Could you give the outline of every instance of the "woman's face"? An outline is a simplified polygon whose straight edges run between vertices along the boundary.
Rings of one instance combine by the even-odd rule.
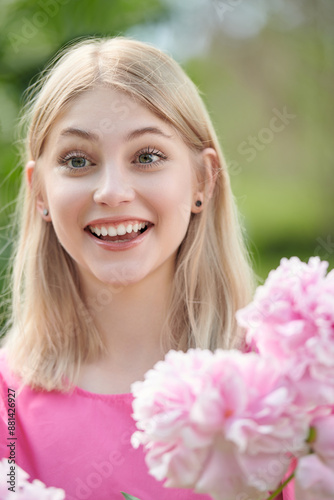
[[[194,156],[172,127],[129,96],[106,88],[99,88],[79,95],[55,123],[48,137],[42,154],[38,161],[38,168],[41,172],[42,192],[37,204],[40,210],[46,207],[50,213],[45,218],[52,223],[60,243],[76,263],[81,277],[85,280],[114,284],[135,283],[153,274],[160,273],[161,279],[170,279],[174,270],[176,253],[186,233],[191,213],[201,211],[195,204],[197,199],[203,200],[202,187],[198,184],[194,171]],[[27,166],[30,179],[34,166],[32,162]]]

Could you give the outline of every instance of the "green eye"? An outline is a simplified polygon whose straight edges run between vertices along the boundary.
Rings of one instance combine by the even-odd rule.
[[[86,166],[87,162],[87,160],[83,157],[75,157],[71,159],[70,160],[69,162],[71,167],[76,168],[83,168]]]
[[[152,148],[148,147],[136,153],[135,162],[136,163],[144,168],[143,166],[147,165],[148,166],[157,167],[161,164],[160,163],[167,159],[167,157],[160,151],[154,148]]]
[[[67,169],[69,172],[73,173],[77,172],[78,173],[82,173],[91,167],[95,166],[95,163],[91,160],[89,158],[84,151],[78,151],[71,151],[64,155],[59,156],[57,160],[58,164],[63,168]]]
[[[142,153],[144,154],[140,154],[138,158],[139,159],[139,163],[144,163],[144,164],[148,163],[152,163],[154,161],[153,157],[159,158],[158,156],[151,153]]]

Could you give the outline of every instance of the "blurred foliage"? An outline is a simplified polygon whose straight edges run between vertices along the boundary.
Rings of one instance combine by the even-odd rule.
[[[228,37],[223,28],[230,18],[216,18],[206,30],[211,35],[208,53],[184,62],[183,66],[202,92],[221,140],[230,171],[232,184],[247,230],[257,272],[264,279],[270,269],[278,266],[281,257],[296,255],[303,259],[316,254],[334,265],[334,240],[332,215],[334,206],[333,159],[333,3],[323,0],[295,1],[303,11],[304,21],[289,29],[274,13],[258,35],[245,39]],[[0,265],[3,278],[7,272],[10,247],[11,214],[22,170],[18,154],[16,128],[23,92],[52,56],[65,44],[78,37],[95,35],[112,36],[126,33],[127,29],[142,23],[160,23],[169,18],[173,4],[171,0],[3,0],[0,6],[0,127],[0,169],[1,173],[0,196],[2,208],[0,212]],[[294,118],[273,121],[284,109]],[[207,0],[208,5],[218,5],[219,0]],[[201,34],[193,32],[193,38]],[[242,1],[238,9],[244,8]]]
[[[232,186],[244,218],[256,269],[259,275],[265,278],[270,270],[278,266],[281,258],[296,255],[306,261],[311,255],[319,255],[321,259],[329,261],[331,269],[334,265],[334,167],[333,152],[334,108],[333,92],[334,60],[334,33],[332,29],[334,18],[334,3],[306,1],[302,4],[306,22],[289,30],[281,28],[274,16],[256,37],[245,40],[231,40],[220,29],[216,30],[209,54],[201,60],[193,60],[187,64],[188,73],[202,91],[220,138],[230,171]],[[283,113],[284,107],[289,115],[295,115],[279,132],[265,133],[277,111]],[[256,146],[250,146],[252,138],[256,138]]]

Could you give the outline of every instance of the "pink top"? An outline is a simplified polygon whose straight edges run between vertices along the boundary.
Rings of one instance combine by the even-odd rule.
[[[107,395],[103,394],[96,394],[77,388],[71,393],[35,391],[26,386],[20,392],[16,392],[15,416],[16,420],[16,463],[28,473],[32,479],[39,479],[47,485],[62,488],[66,493],[66,500],[124,500],[123,491],[144,500],[211,500],[210,496],[196,494],[190,490],[165,488],[147,472],[142,449],[134,450],[130,443],[130,438],[135,429],[135,425],[131,416],[132,410],[132,394]],[[4,350],[0,349],[0,460],[8,456],[7,401],[8,388],[18,390],[18,381],[9,371],[5,361]]]
[[[197,494],[189,490],[165,488],[148,473],[141,447],[135,451],[130,444],[130,438],[135,429],[135,425],[131,416],[132,410],[132,394],[109,395],[92,393],[76,387],[72,393],[62,393],[55,391],[35,391],[26,386],[18,393],[18,380],[9,372],[4,355],[4,350],[0,348],[0,460],[8,457],[7,400],[8,388],[16,390],[15,417],[16,421],[15,442],[16,463],[28,473],[32,479],[39,479],[47,485],[62,488],[66,493],[66,500],[124,500],[121,490],[143,500],[211,500],[210,496]],[[283,500],[294,500],[293,496],[285,496]]]

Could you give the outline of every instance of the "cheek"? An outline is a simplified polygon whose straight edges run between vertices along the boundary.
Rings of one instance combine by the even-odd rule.
[[[171,179],[160,182],[155,185],[154,188],[147,191],[147,199],[149,199],[152,207],[156,212],[160,221],[161,222],[177,225],[183,232],[188,226],[191,213],[192,203],[191,179],[187,177],[181,179],[179,176],[171,182]]]
[[[53,206],[56,211],[60,210],[65,207],[74,207],[82,205],[83,201],[88,199],[86,198],[90,196],[91,186],[89,182],[78,182],[80,179],[63,179],[55,175],[51,175],[46,185],[47,196],[50,204],[50,209]]]
[[[87,194],[84,186],[80,186],[70,183],[51,182],[47,195],[49,205],[49,209],[56,232],[58,232],[67,227],[74,222],[78,222],[79,215],[87,202]]]

